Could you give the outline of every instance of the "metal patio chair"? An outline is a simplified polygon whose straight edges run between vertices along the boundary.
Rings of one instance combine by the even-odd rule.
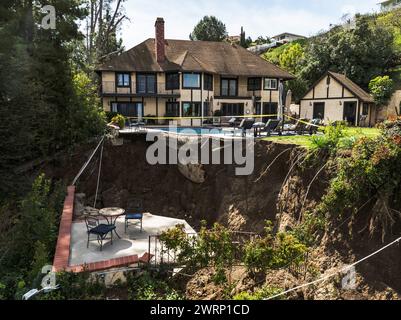
[[[125,233],[126,233],[129,226],[130,221],[135,221],[136,225],[140,224],[140,232],[142,232],[143,228],[143,209],[142,200],[138,199],[135,199],[129,203],[129,205],[125,212],[126,212],[125,219]]]
[[[87,216],[86,218],[85,216],[85,221],[87,229],[88,240],[87,241],[87,248],[89,248],[90,238],[91,235],[95,235],[97,238],[97,240],[100,245],[100,251],[102,251],[103,247],[103,242],[107,237],[107,236],[110,232],[111,236],[110,238],[111,240],[111,246],[113,243],[113,232],[116,228],[116,226],[115,225],[105,224],[100,224],[98,219],[94,217],[91,217]]]

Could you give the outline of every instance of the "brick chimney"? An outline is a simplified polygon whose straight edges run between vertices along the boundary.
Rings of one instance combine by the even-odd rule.
[[[155,49],[156,59],[158,63],[163,63],[165,60],[165,36],[164,25],[165,23],[163,18],[157,18],[156,22],[155,23]]]

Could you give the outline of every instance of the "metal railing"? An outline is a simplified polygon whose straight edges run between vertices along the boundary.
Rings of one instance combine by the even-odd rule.
[[[158,267],[163,266],[172,268],[175,267],[183,267],[181,261],[178,261],[178,257],[179,253],[166,247],[164,243],[160,239],[161,235],[149,235],[148,250],[152,257],[149,262],[150,266],[157,268]],[[251,240],[260,237],[257,233],[250,232],[230,231],[232,244],[235,244],[235,249],[234,256],[236,261],[240,261],[243,253],[244,245]],[[195,233],[187,233],[187,237],[192,238],[196,238],[198,235]],[[195,245],[195,241],[191,244],[191,245]]]
[[[168,249],[160,239],[161,235],[149,235],[148,251],[151,257],[148,262],[149,266],[155,268],[164,268],[168,269],[179,268],[186,268],[185,261],[178,261],[179,252]],[[231,239],[235,249],[234,256],[234,265],[239,266],[243,266],[243,258],[245,246],[246,244],[255,239],[260,239],[261,237],[259,234],[251,232],[230,231]],[[306,278],[309,268],[310,252],[308,251],[300,256],[296,257],[286,266],[280,268],[278,269],[286,270],[296,276]],[[187,237],[195,237],[199,236],[195,233],[187,233]],[[200,265],[201,268],[208,267],[208,265]],[[191,244],[194,245],[195,241]]]
[[[115,81],[102,81],[102,88],[101,92],[104,94],[120,94],[151,95],[168,95],[177,96],[181,93],[179,89],[170,90],[166,89],[166,82],[161,82],[155,83],[154,88],[148,88],[144,85],[138,85],[134,82],[127,86],[118,86]]]
[[[131,82],[131,84],[127,86],[117,86],[115,81],[102,81],[102,88],[101,92],[104,94],[139,94],[150,95],[154,94],[175,95],[179,95],[182,90],[191,90],[188,88],[183,88],[170,90],[166,88],[166,82],[158,82],[155,84],[155,88],[146,88],[143,86],[138,86],[136,82]],[[226,88],[220,88],[220,86],[216,86],[209,92],[213,93],[211,95],[216,97],[219,99],[231,99],[245,97],[245,98],[260,97],[264,91],[263,88],[258,90],[254,90],[246,85],[239,85],[230,89]],[[201,90],[199,89],[193,89],[196,90]]]

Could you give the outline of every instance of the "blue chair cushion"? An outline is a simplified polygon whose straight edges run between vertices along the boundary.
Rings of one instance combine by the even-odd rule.
[[[141,220],[143,218],[143,214],[141,213],[127,213],[125,219],[128,220],[132,219],[133,220]]]
[[[112,225],[101,224],[92,229],[90,229],[89,233],[95,234],[98,235],[105,235],[114,230],[115,228],[116,230],[116,226]]]

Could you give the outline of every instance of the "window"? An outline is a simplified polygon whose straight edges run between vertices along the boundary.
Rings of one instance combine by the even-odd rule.
[[[166,90],[173,90],[180,89],[179,73],[167,73],[166,76]]]
[[[182,116],[185,117],[200,117],[201,115],[201,103],[199,102],[183,102],[182,105]]]
[[[204,77],[204,90],[213,91],[213,75],[207,74],[205,74]]]
[[[261,90],[261,78],[248,78],[248,91],[254,91]]]
[[[369,115],[369,104],[367,103],[363,103],[362,115],[365,116]]]
[[[184,73],[183,76],[183,88],[186,89],[200,89],[201,87],[200,76],[201,78],[200,74],[196,73]]]
[[[264,90],[277,90],[278,86],[278,82],[277,79],[264,78]]]
[[[222,106],[222,115],[225,116],[243,116],[244,114],[244,105],[243,103],[239,104],[231,103],[223,103]]]
[[[237,79],[222,79],[221,82],[221,96],[237,96]]]
[[[268,119],[275,119],[277,118],[278,110],[278,103],[274,102],[266,102],[268,103],[263,103],[263,115],[267,115],[267,117],[265,117],[263,122],[267,122]]]
[[[169,117],[179,117],[179,103],[177,102],[166,102],[166,116]]]
[[[130,74],[128,73],[117,73],[116,78],[117,76],[117,86],[120,87],[130,87]]]
[[[156,75],[154,74],[138,74],[137,77],[137,93],[145,93],[149,94],[156,93]]]
[[[204,102],[203,107],[203,116],[209,116],[210,108],[210,103],[208,102]]]
[[[260,115],[262,112],[261,106],[261,102],[256,102],[255,105],[255,113],[256,115]]]
[[[114,102],[112,103],[111,104],[111,110],[112,112],[116,112],[126,117],[142,117],[144,113],[143,106],[141,102],[132,102],[134,103],[126,102]]]

